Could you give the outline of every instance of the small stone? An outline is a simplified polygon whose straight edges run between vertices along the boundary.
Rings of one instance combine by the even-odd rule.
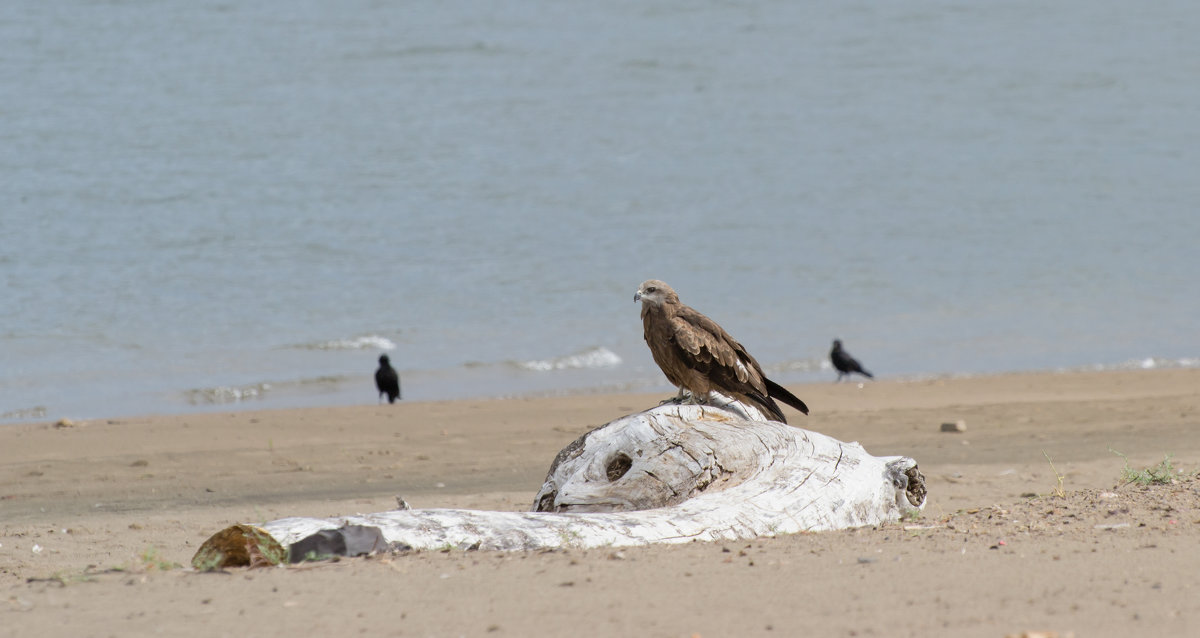
[[[15,611],[25,612],[33,609],[34,605],[31,601],[18,597],[11,597],[9,601]]]
[[[957,433],[966,432],[966,424],[964,420],[959,420],[955,422],[946,422],[941,424],[941,432]]]

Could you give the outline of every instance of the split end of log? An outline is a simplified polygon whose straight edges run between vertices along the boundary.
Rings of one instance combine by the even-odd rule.
[[[911,505],[917,508],[923,508],[926,502],[927,490],[925,484],[925,478],[916,465],[905,471],[908,481],[905,492],[907,499]]]
[[[905,457],[895,457],[888,465],[888,470],[897,492],[897,505],[901,512],[923,509],[926,502],[927,492],[925,478],[914,461]]]

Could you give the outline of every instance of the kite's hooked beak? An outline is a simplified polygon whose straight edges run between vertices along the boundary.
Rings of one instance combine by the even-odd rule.
[[[640,301],[642,297],[642,294],[640,290],[635,293],[634,300],[636,302]]]

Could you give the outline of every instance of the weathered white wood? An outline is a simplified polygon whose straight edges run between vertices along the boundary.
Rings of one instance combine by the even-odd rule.
[[[438,509],[410,509],[325,519],[285,518],[260,526],[285,547],[320,530],[355,525],[378,527],[388,542],[417,549],[463,548],[518,550],[572,547],[579,548],[740,539],[872,525],[894,520],[925,505],[924,482],[913,459],[902,457],[872,457],[858,443],[844,443],[824,435],[770,421],[750,419],[760,416],[739,403],[720,407],[701,405],[664,405],[614,421],[582,436],[558,454],[531,513]]]

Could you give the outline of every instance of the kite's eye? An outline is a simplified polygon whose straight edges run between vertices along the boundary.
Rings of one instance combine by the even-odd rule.
[[[656,287],[652,286],[646,288],[646,292],[648,293],[652,293],[656,291]]]

